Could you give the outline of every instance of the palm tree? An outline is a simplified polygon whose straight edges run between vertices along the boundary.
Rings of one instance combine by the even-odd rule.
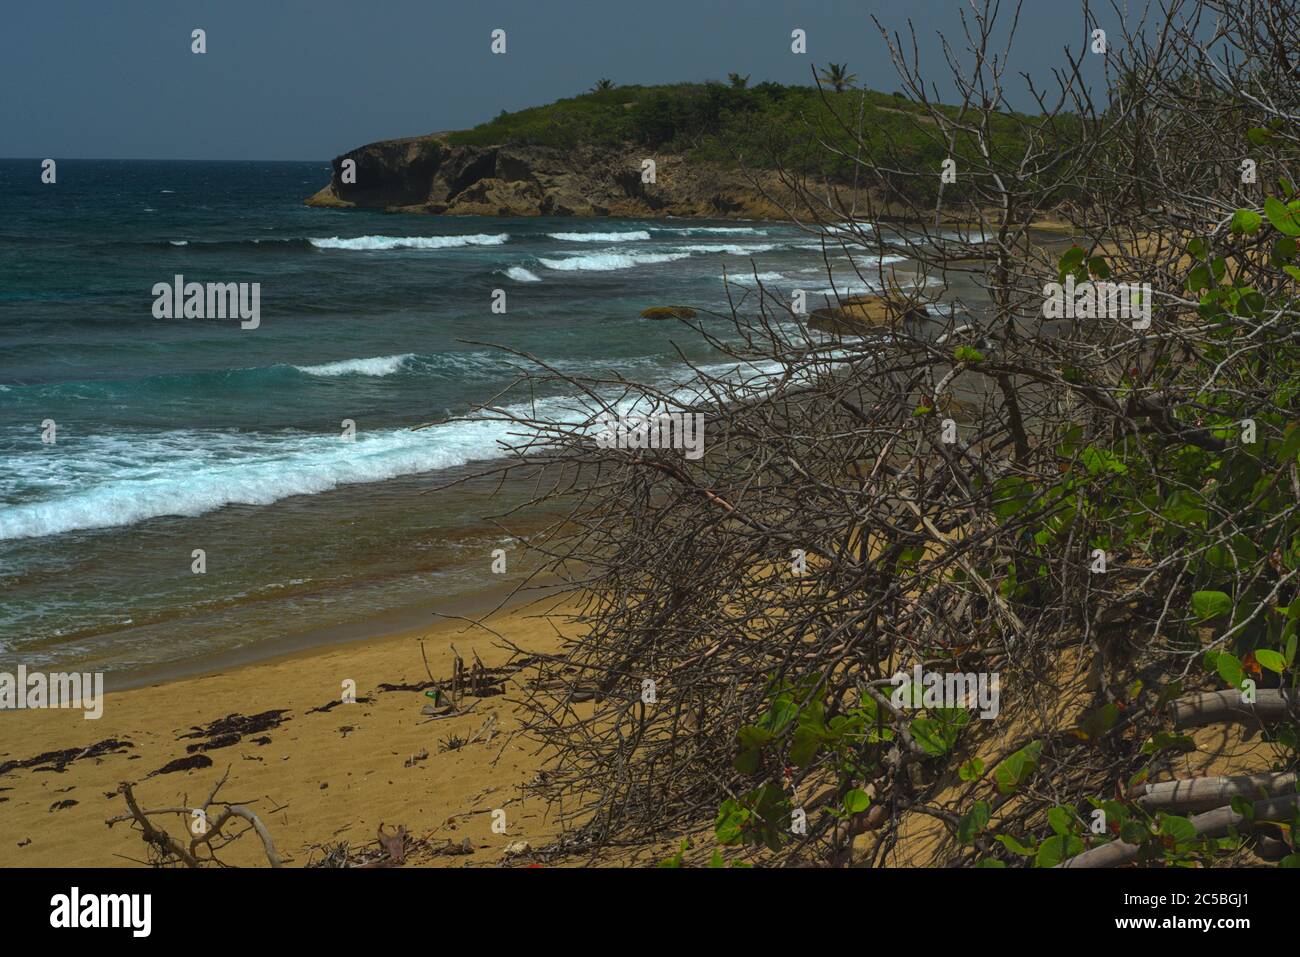
[[[843,92],[847,87],[852,85],[857,79],[856,75],[848,73],[846,64],[837,64],[833,62],[829,64],[829,69],[820,72],[820,79],[833,87],[836,92]]]
[[[732,87],[736,89],[742,89],[746,87],[750,77],[748,74],[743,76],[734,72],[730,72],[728,77]]]
[[[592,89],[591,92],[603,92],[613,89],[615,85],[613,81],[607,78],[601,78]]]

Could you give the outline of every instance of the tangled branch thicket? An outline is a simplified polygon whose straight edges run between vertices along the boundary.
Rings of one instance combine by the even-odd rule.
[[[566,415],[527,413],[500,399],[479,414],[509,422],[518,436],[503,470],[532,476],[541,501],[565,503],[565,518],[529,542],[576,595],[581,636],[560,656],[538,658],[526,725],[552,758],[538,785],[569,825],[561,844],[570,850],[663,841],[716,823],[719,842],[758,848],[765,863],[884,863],[911,816],[940,823],[933,863],[1060,863],[1112,838],[1111,862],[1217,856],[1274,839],[1251,828],[1250,798],[1283,796],[1266,813],[1294,818],[1296,621],[1300,614],[1300,503],[1296,189],[1300,24],[1295,2],[1175,0],[1138,18],[1084,8],[1077,53],[1065,53],[1050,90],[1028,85],[1036,111],[1013,112],[1006,87],[1018,10],[972,2],[962,42],[945,47],[958,102],[941,107],[918,69],[914,37],[881,31],[922,129],[958,157],[957,179],[932,208],[908,207],[897,183],[940,173],[893,164],[872,131],[859,129],[858,191],[881,199],[844,209],[835,184],[787,175],[806,229],[823,240],[830,282],[853,262],[865,283],[885,275],[888,324],[870,335],[821,334],[780,291],[735,292],[729,316],[684,324],[736,367],[672,388],[564,373],[534,359],[518,386],[535,396],[582,395]],[[1178,816],[1188,802],[1135,796],[1142,783],[1174,776],[1187,724],[1228,718],[1264,726],[1279,758],[1259,782],[1221,785],[1218,797],[1246,799],[1209,823]],[[928,670],[1000,675],[1001,715],[985,723],[963,708],[899,709],[890,676],[919,662]],[[634,410],[703,413],[708,454],[694,462],[675,450],[601,448],[599,414]],[[1044,319],[1045,285],[1067,279],[1151,284],[1151,326],[1115,318]],[[1064,687],[1079,676],[1087,701],[1079,716],[1050,725]],[[1166,705],[1179,700],[1201,718],[1173,725]],[[1228,697],[1202,707],[1187,696],[1214,689]],[[1106,27],[1106,52],[1092,51],[1092,30]],[[1088,828],[1097,807],[1110,822],[1101,835]],[[1103,60],[1105,83],[1089,85],[1084,76]],[[1014,153],[996,131],[1015,124]],[[853,308],[821,317],[851,323]]]

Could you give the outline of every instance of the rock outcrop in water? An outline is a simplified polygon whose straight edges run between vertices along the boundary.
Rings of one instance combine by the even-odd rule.
[[[309,206],[340,208],[359,207],[401,212],[453,215],[619,217],[643,218],[676,217],[779,219],[788,218],[791,194],[774,172],[751,173],[691,162],[681,155],[649,153],[645,150],[580,148],[571,151],[539,146],[466,146],[449,144],[444,133],[424,137],[379,141],[334,158],[331,183],[306,201]],[[655,160],[655,183],[642,183],[642,163],[646,158]],[[356,184],[342,182],[343,163],[349,159],[356,161]]]

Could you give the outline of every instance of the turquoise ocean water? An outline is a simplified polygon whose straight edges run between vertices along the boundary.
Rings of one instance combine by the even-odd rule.
[[[503,534],[483,518],[499,510],[479,485],[428,496],[428,487],[493,459],[506,429],[489,422],[448,422],[512,381],[516,359],[470,340],[504,344],[579,374],[615,373],[663,385],[689,377],[678,350],[702,365],[727,362],[674,323],[639,318],[646,306],[681,303],[726,312],[725,269],[742,308],[758,277],[775,289],[805,288],[813,298],[830,289],[819,240],[792,226],[777,223],[427,217],[305,208],[301,202],[329,179],[329,164],[63,161],[55,185],[42,185],[37,160],[0,160],[0,662],[0,668],[75,666],[116,672],[175,663],[241,647],[278,648],[293,637],[362,624],[399,609],[418,609],[487,586],[487,556]],[[237,321],[153,317],[153,285],[178,275],[191,282],[260,282],[261,327],[245,331]],[[508,295],[505,315],[490,311],[494,288]],[[847,271],[838,291],[862,291],[863,283]],[[206,552],[206,574],[192,573],[193,550]],[[356,442],[340,441],[344,419],[356,422]]]

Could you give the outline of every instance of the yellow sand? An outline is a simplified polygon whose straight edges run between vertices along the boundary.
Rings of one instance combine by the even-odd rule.
[[[347,841],[355,848],[373,846],[380,823],[437,841],[470,839],[475,853],[461,856],[418,855],[419,862],[455,866],[500,862],[507,845],[524,840],[537,847],[558,831],[537,800],[521,800],[520,785],[532,778],[541,763],[535,744],[514,734],[520,688],[509,682],[507,695],[482,698],[471,714],[430,722],[420,709],[432,701],[419,691],[376,692],[377,685],[427,681],[419,641],[421,637],[435,678],[450,676],[453,644],[468,664],[476,651],[487,666],[504,664],[510,656],[488,632],[456,621],[408,634],[325,648],[211,675],[107,694],[100,720],[86,720],[79,710],[16,711],[0,717],[0,763],[113,738],[127,738],[136,746],[122,753],[73,761],[63,773],[21,768],[0,776],[0,827],[0,866],[120,866],[144,862],[148,848],[130,822],[107,826],[106,819],[127,811],[117,785],[130,780],[143,808],[190,806],[201,802],[228,767],[229,780],[218,797],[248,804],[262,817],[287,865],[306,865],[315,845]],[[249,735],[234,746],[208,751],[212,767],[145,777],[188,752],[182,734],[233,713],[248,715],[287,708],[289,721],[266,733],[271,742],[259,746]],[[530,651],[558,650],[557,619],[545,620],[526,610],[493,616],[489,626]],[[227,863],[266,866],[266,858],[254,834],[248,834],[220,854]],[[499,733],[490,741],[440,754],[439,742],[453,734],[469,738],[495,712]],[[358,697],[372,697],[372,703],[340,704],[326,712],[307,713],[342,697],[343,680],[354,679]],[[181,816],[169,815],[158,820],[175,837],[188,838]],[[493,833],[492,811],[505,810],[506,833]],[[428,758],[406,764],[422,750]],[[76,806],[50,809],[68,799]]]

